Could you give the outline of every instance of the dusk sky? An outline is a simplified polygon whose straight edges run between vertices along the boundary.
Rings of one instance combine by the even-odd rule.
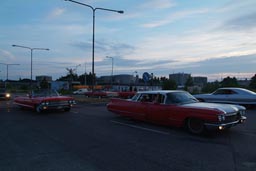
[[[114,57],[114,74],[134,74],[136,70],[141,78],[144,72],[152,73],[156,76],[167,76],[173,73],[189,73],[193,76],[207,76],[209,80],[219,80],[227,76],[236,77],[240,79],[252,77],[256,72],[256,0],[251,0],[76,0],[96,7],[125,11],[123,14],[108,11],[96,10],[95,37],[95,72],[97,76],[111,75],[111,60],[105,56]],[[67,74],[66,68],[77,68],[77,73],[81,75],[85,72],[92,72],[92,9],[65,0],[8,0],[0,2],[0,63],[13,64],[21,65],[9,65],[9,79],[14,80],[26,78],[30,78],[30,50],[11,46],[14,44],[34,48],[49,48],[51,51],[37,50],[33,51],[33,79],[38,75],[47,75],[52,76],[54,80]],[[0,64],[0,79],[6,80],[6,65]]]

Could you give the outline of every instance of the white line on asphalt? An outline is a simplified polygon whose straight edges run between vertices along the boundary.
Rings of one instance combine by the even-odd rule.
[[[170,133],[168,132],[161,131],[153,129],[143,127],[137,126],[130,124],[125,123],[112,120],[109,121],[116,124],[117,124],[126,126],[139,129],[152,132],[166,135],[170,135]]]

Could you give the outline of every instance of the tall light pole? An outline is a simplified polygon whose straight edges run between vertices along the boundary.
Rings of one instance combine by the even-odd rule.
[[[110,58],[112,61],[112,66],[111,79],[111,86],[113,86],[113,68],[114,58],[109,56],[106,56],[106,58]]]
[[[0,63],[1,64],[6,65],[6,80],[8,80],[8,76],[9,66],[12,65],[21,65],[19,64],[12,64]]]
[[[0,63],[1,64],[6,65],[6,76],[5,87],[6,89],[6,84],[8,80],[9,66],[12,65],[21,65],[19,64],[12,64]]]
[[[86,62],[84,63],[85,65],[85,70],[84,75],[85,73],[84,78],[84,84],[86,87]]]
[[[33,57],[33,51],[36,50],[45,50],[49,51],[51,49],[45,48],[33,48],[25,46],[17,45],[13,45],[11,46],[16,47],[28,49],[31,51],[31,71],[30,86],[32,90],[32,79],[33,73],[32,75],[33,71],[32,67],[33,61],[32,63],[33,59],[32,61]]]
[[[93,31],[92,46],[92,90],[94,90],[95,79],[94,76],[95,75],[94,72],[94,51],[95,45],[94,47],[95,41],[95,14],[96,10],[102,10],[106,11],[115,12],[122,14],[125,12],[121,10],[115,10],[104,8],[94,8],[93,6],[79,2],[71,0],[66,0],[64,1],[69,1],[74,3],[88,7],[92,10],[93,14]]]

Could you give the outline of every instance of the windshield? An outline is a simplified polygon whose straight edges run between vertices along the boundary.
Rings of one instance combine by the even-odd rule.
[[[171,92],[173,93],[168,93],[167,95],[166,104],[178,104],[193,103],[197,102],[199,101],[190,94],[186,92]]]
[[[58,92],[54,90],[33,90],[32,95],[34,97],[44,97],[55,96],[59,96]]]

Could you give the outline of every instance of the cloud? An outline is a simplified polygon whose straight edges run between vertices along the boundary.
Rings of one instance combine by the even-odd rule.
[[[248,14],[244,15],[234,18],[231,19],[223,23],[222,27],[225,29],[232,30],[242,30],[255,29],[256,27],[256,12],[255,12]]]
[[[10,51],[0,49],[0,56],[4,58],[1,60],[4,60],[4,62],[8,63],[16,58],[15,57],[12,53],[8,52]]]
[[[254,67],[256,64],[256,54],[250,54],[252,55],[247,55],[228,57],[224,57],[215,59],[213,58],[197,62],[191,63],[191,66],[186,66],[187,70],[191,70],[191,71],[199,73],[207,70],[207,73],[211,74],[218,73],[230,73],[236,71],[238,72],[236,73],[243,72],[243,68],[247,68],[247,72],[255,72]]]
[[[154,9],[165,9],[170,8],[176,6],[176,3],[170,0],[147,0],[146,3],[142,4],[141,7],[141,8]]]
[[[53,19],[58,17],[62,15],[65,11],[65,9],[63,8],[56,8],[49,13],[47,18],[49,19]]]
[[[194,15],[200,14],[204,14],[208,12],[210,10],[206,9],[197,9],[199,10],[182,11],[174,13],[171,14],[164,18],[164,19],[156,21],[149,23],[143,24],[142,27],[149,28],[153,28],[169,24],[175,21],[180,20],[185,18],[190,17]]]
[[[97,54],[103,54],[103,56],[117,56],[129,54],[133,53],[133,52],[135,49],[135,47],[128,44],[116,42],[112,42],[108,41],[101,39],[103,40],[99,40],[95,41],[95,52],[97,52]],[[82,50],[86,50],[91,51],[92,49],[92,42],[90,41],[86,42],[83,41],[79,42],[71,43],[71,45]]]

